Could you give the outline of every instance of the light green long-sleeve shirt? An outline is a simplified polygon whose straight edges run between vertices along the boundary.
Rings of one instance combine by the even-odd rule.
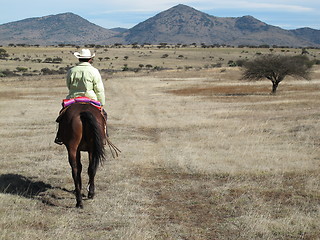
[[[88,62],[83,62],[78,65],[70,69],[67,74],[67,78],[66,82],[69,90],[69,94],[67,97],[67,99],[83,96],[96,100],[100,101],[102,105],[105,105],[105,99],[104,86],[99,71],[95,68]]]

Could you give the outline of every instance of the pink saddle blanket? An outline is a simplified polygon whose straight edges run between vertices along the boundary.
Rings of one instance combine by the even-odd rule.
[[[100,110],[101,110],[102,107],[100,102],[89,98],[87,97],[75,97],[77,98],[68,99],[64,99],[62,103],[63,107],[64,108],[69,106],[74,103],[87,103],[92,105]]]

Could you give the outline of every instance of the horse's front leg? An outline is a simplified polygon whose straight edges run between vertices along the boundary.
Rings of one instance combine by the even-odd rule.
[[[75,187],[76,205],[77,208],[83,208],[82,198],[81,191],[82,187],[81,176],[82,166],[80,160],[80,152],[76,150],[69,150],[69,162],[72,169],[72,175],[74,182]]]
[[[88,189],[88,198],[93,198],[95,194],[95,188],[94,179],[96,174],[97,168],[98,167],[93,158],[92,159],[92,154],[93,153],[89,152],[89,165],[88,169],[89,181],[87,191]]]

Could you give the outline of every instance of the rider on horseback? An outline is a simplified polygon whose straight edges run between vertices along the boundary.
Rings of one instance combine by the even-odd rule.
[[[79,59],[79,64],[68,71],[66,83],[69,90],[69,95],[65,98],[70,99],[78,97],[87,97],[91,99],[96,100],[100,102],[102,107],[106,104],[105,103],[105,98],[104,87],[101,76],[98,70],[91,65],[93,58],[95,54],[92,55],[89,49],[82,49],[80,53],[75,51],[74,55]],[[58,134],[54,142],[60,145],[64,143],[58,137]],[[107,114],[103,108],[102,108],[102,113],[107,121]],[[107,129],[106,134],[108,137]]]

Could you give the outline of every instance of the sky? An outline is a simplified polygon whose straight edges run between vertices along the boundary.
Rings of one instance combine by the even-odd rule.
[[[21,20],[33,17],[39,17],[56,14],[71,12],[84,18],[91,22],[108,29],[117,27],[130,28],[147,19],[154,16],[159,13],[179,4],[183,4],[194,8],[210,15],[218,17],[238,17],[250,15],[265,23],[287,29],[295,29],[303,27],[308,27],[320,30],[320,0],[196,0],[182,0],[178,1],[170,0],[159,0],[155,1],[137,0],[66,0],[56,0],[52,1],[38,0],[10,0],[1,2],[0,24]]]

